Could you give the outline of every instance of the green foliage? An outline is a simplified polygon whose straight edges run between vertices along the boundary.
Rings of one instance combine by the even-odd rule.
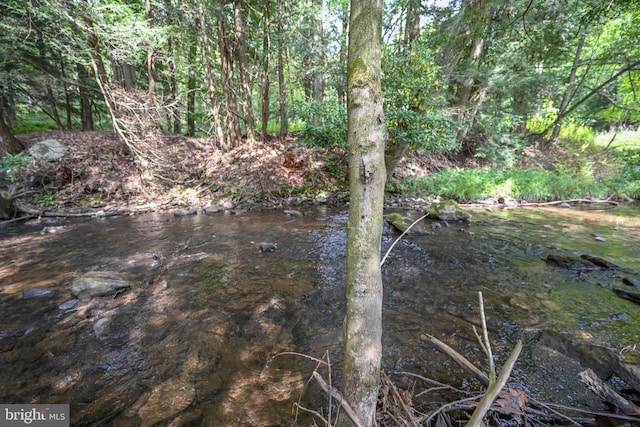
[[[434,54],[428,47],[425,38],[413,43],[410,52],[400,52],[391,46],[386,48],[383,58],[383,74],[382,81],[384,100],[384,106],[390,142],[400,141],[407,142],[410,148],[423,148],[433,152],[447,152],[458,148],[456,137],[457,126],[453,120],[444,113],[445,100],[437,94],[441,88],[439,77],[439,69],[435,64]]]
[[[35,194],[33,197],[34,201],[41,207],[46,207],[55,205],[56,201],[55,196],[52,192],[46,192],[42,194]]]
[[[347,140],[347,115],[345,106],[333,101],[317,102],[319,101],[314,101],[297,104],[294,113],[296,118],[307,124],[299,134],[299,138],[308,146],[334,148],[332,147],[345,147]]]
[[[640,186],[640,160],[633,170],[626,169],[606,180],[598,180],[594,178],[577,179],[574,174],[537,170],[523,170],[515,169],[507,171],[494,170],[462,169],[440,172],[425,178],[408,180],[390,189],[424,197],[438,196],[444,199],[452,199],[462,202],[469,202],[492,197],[498,198],[502,197],[535,202],[587,197],[602,198],[610,196],[625,197],[637,197]]]
[[[8,178],[10,182],[14,182],[22,169],[29,165],[31,161],[30,157],[23,153],[19,153],[15,155],[9,154],[5,155],[0,162],[0,175],[3,174]]]

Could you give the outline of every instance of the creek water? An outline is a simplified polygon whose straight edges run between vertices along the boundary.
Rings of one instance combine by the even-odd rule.
[[[250,212],[240,215],[201,215],[178,217],[168,214],[86,219],[45,219],[0,228],[0,403],[70,403],[72,425],[194,425],[292,425],[294,401],[322,412],[325,397],[309,379],[316,364],[312,360],[289,352],[332,358],[334,384],[338,384],[342,355],[342,326],[344,315],[345,248],[347,212],[343,209],[317,206],[300,209],[304,216],[287,216],[281,211]],[[429,221],[416,227],[418,232],[397,243],[384,265],[383,369],[401,385],[418,390],[423,386],[402,373],[417,374],[461,388],[479,389],[467,373],[420,338],[421,332],[437,336],[485,370],[487,364],[472,329],[480,325],[478,294],[481,290],[497,366],[505,361],[518,339],[525,345],[510,381],[540,399],[603,409],[577,378],[578,363],[542,345],[538,337],[545,330],[582,335],[595,344],[619,349],[640,342],[640,308],[610,291],[626,276],[638,282],[633,271],[640,271],[640,206],[611,207],[599,205],[589,209],[472,209],[473,220],[433,229]],[[81,302],[69,311],[58,307],[71,299],[71,282],[86,272],[97,270],[125,272],[133,285],[125,292]],[[587,254],[602,257],[624,268],[620,271],[573,271],[549,266],[544,260],[549,254],[572,255]],[[398,233],[385,226],[383,253],[391,246]],[[436,391],[425,398],[424,409],[447,398]],[[28,289],[50,290],[49,294],[25,300],[23,292]],[[274,251],[261,253],[259,242],[278,243]],[[418,219],[419,212],[402,212]],[[301,426],[310,418],[301,414]]]

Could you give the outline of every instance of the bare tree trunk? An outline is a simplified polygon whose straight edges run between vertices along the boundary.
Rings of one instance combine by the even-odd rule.
[[[340,37],[340,43],[339,58],[340,64],[345,64],[344,70],[341,69],[341,73],[336,77],[338,81],[337,84],[337,90],[338,102],[342,104],[346,103],[346,74],[347,52],[347,37],[349,25],[349,6],[347,3],[343,3],[341,7],[341,19],[343,31]]]
[[[555,122],[553,131],[550,140],[553,145],[557,142],[563,123],[563,118],[568,106],[576,91],[576,78],[577,70],[580,64],[582,53],[586,38],[586,32],[582,32],[578,44],[574,58],[568,81],[568,85],[560,106],[558,113],[558,117]]]
[[[7,154],[18,154],[26,148],[24,143],[15,137],[10,127],[5,119],[4,99],[0,99],[0,159]]]
[[[80,114],[82,130],[85,131],[90,131],[94,130],[94,125],[90,92],[88,88],[88,79],[89,75],[85,66],[78,63],[76,66],[76,71],[78,75],[79,86],[78,86],[80,106]]]
[[[324,73],[325,65],[325,55],[323,21],[322,23],[321,14],[314,17],[314,23],[312,39],[312,50],[315,56],[314,59],[312,80],[313,82],[313,101],[324,101],[325,97],[325,77]],[[322,0],[314,0],[315,7],[322,12],[323,6]]]
[[[268,123],[270,115],[269,95],[270,89],[270,81],[269,77],[270,59],[270,12],[269,8],[270,0],[264,0],[263,33],[263,65],[261,81],[262,86],[261,93],[261,131],[263,139],[266,140],[268,136]]]
[[[136,81],[135,70],[134,66],[128,63],[120,63],[120,69],[121,70],[124,84],[125,91],[131,91],[135,89],[137,85],[136,86]]]
[[[278,34],[278,80],[280,127],[280,139],[283,140],[288,132],[288,121],[286,95],[286,91],[284,75],[284,44],[282,38],[284,35],[283,25],[284,15],[284,0],[278,0],[278,22],[277,26]]]
[[[240,145],[241,137],[241,132],[238,117],[239,117],[233,75],[233,70],[231,54],[228,37],[228,27],[224,16],[218,16],[218,40],[220,52],[222,75],[222,83],[227,111],[226,119],[227,127],[227,143],[225,148],[230,149]]]
[[[178,80],[177,71],[174,57],[173,40],[171,37],[168,42],[169,55],[170,57],[168,65],[168,80],[170,96],[169,100],[168,123],[167,125],[168,129],[173,129],[173,133],[178,134],[182,134],[182,128],[181,113]],[[192,38],[190,43],[196,43]],[[194,127],[194,133],[195,131],[195,125]]]
[[[150,99],[154,99],[156,90],[156,72],[155,53],[154,48],[150,43],[147,49],[147,61],[148,83],[148,91]],[[150,0],[145,0],[145,16],[150,26],[152,19],[152,8]]]
[[[246,45],[245,22],[244,11],[246,5],[244,0],[234,0],[234,7],[235,29],[235,38],[236,56],[238,64],[238,69],[242,94],[242,106],[246,131],[247,143],[250,145],[254,144],[256,139],[255,134],[255,120],[253,110],[253,98],[251,80],[249,73],[248,56]]]
[[[189,73],[187,81],[187,136],[191,137],[195,136],[195,103],[196,87],[197,83],[195,73]],[[193,41],[189,47],[189,52],[188,56],[190,64],[196,64],[197,48],[195,41]],[[204,50],[207,61],[210,61],[207,48],[205,46]],[[200,19],[204,19],[202,15]],[[206,35],[204,35],[205,41],[206,39]]]
[[[348,104],[348,137],[349,179],[350,203],[347,227],[347,265],[345,339],[345,357],[342,382],[343,394],[363,425],[374,426],[377,400],[380,378],[383,288],[380,263],[380,252],[385,178],[384,151],[386,133],[381,86],[381,35],[383,4],[382,0],[351,0],[347,88]],[[350,423],[344,416],[341,423]]]
[[[216,96],[213,60],[210,52],[208,34],[208,28],[206,24],[205,16],[202,3],[199,3],[199,22],[201,34],[204,55],[206,64],[208,88],[209,88],[209,96],[211,107],[211,113],[214,124],[214,130],[218,145],[223,148],[227,148],[228,143],[225,137],[224,131],[221,119],[219,103]]]

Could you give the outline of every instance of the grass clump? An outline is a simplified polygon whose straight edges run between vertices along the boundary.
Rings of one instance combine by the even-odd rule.
[[[588,179],[577,179],[575,175],[557,173],[552,171],[536,170],[520,170],[516,169],[507,171],[472,169],[460,169],[453,171],[443,171],[424,178],[414,179],[408,179],[390,190],[399,191],[416,196],[424,197],[435,196],[448,199],[454,199],[462,203],[491,198],[510,198],[535,202],[580,198],[604,198],[612,196],[634,197],[638,190],[638,181],[629,182],[620,175],[615,175],[610,181],[599,181],[594,178]]]

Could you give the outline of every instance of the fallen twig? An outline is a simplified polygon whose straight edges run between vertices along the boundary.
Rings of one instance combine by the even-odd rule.
[[[597,376],[593,370],[589,368],[579,373],[579,375],[583,383],[597,395],[604,400],[609,403],[622,412],[627,415],[640,415],[640,408],[632,402],[621,396]]]
[[[445,343],[430,335],[426,334],[421,334],[420,337],[424,340],[429,342],[437,348],[445,353],[466,370],[484,386],[488,388],[490,384],[489,377],[481,371],[467,359],[455,350]]]
[[[317,371],[313,371],[313,376],[320,386],[328,395],[333,397],[337,402],[341,406],[342,406],[346,413],[353,422],[357,427],[364,427],[364,424],[360,420],[355,412],[349,405],[339,391],[331,386],[325,382],[321,375]]]

